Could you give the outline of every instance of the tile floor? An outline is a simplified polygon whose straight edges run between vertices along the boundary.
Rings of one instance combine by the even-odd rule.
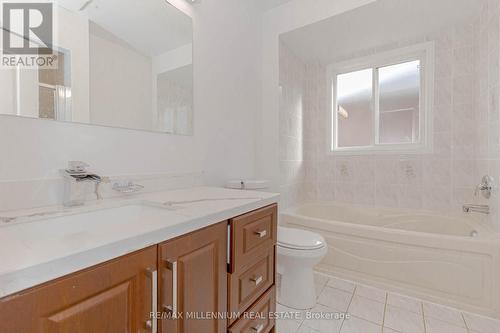
[[[300,315],[292,317],[289,315],[277,320],[277,333],[404,333],[500,333],[500,321],[464,312],[443,306],[427,302],[344,280],[335,277],[316,273],[317,305],[309,311],[300,311]],[[297,311],[278,304],[277,312],[289,314],[297,313]],[[351,316],[346,319],[335,319],[334,314],[346,313]],[[311,319],[311,315],[318,316],[322,313],[329,315],[328,319]]]

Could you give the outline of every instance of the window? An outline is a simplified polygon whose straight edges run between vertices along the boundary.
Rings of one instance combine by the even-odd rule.
[[[380,54],[370,57],[333,65],[329,67],[332,108],[330,113],[331,121],[331,151],[336,153],[369,152],[424,152],[431,148],[432,119],[431,115],[433,88],[433,43],[426,43],[407,48]]]

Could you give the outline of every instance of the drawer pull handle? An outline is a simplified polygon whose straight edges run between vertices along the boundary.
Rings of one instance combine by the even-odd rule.
[[[262,331],[264,328],[264,324],[260,324],[254,327],[252,327],[253,332],[258,333],[262,332]]]
[[[173,313],[173,307],[170,305],[163,305],[162,308],[164,313],[166,313],[172,315]]]
[[[258,276],[260,277],[253,278],[250,280],[254,282],[257,287],[261,282],[262,284],[263,278],[263,276]]]
[[[255,234],[260,238],[264,238],[267,234],[267,230],[263,230],[261,231],[256,231]]]
[[[156,314],[157,310],[157,305],[158,283],[158,273],[156,269],[152,268],[148,268],[146,271],[146,275],[151,279],[151,313]],[[153,317],[145,322],[145,326],[147,330],[153,333],[157,333],[157,319]]]
[[[172,273],[172,303],[171,308],[169,305],[169,310],[171,310],[172,315],[175,317],[177,313],[177,298],[178,294],[177,267],[177,261],[167,260],[165,262],[167,269],[171,271]]]

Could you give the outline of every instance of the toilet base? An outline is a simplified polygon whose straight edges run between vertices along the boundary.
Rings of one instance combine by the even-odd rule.
[[[298,267],[297,269],[291,268],[283,272],[279,272],[281,276],[277,299],[278,303],[291,308],[301,310],[310,309],[316,305],[316,295],[314,279],[314,274],[312,269],[305,269],[302,267]]]

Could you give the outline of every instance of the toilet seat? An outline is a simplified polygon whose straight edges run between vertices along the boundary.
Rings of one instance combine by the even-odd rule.
[[[283,227],[278,227],[278,239],[277,243],[279,247],[300,251],[312,251],[324,248],[325,246],[325,242],[324,238],[320,235],[309,231],[291,228]]]

